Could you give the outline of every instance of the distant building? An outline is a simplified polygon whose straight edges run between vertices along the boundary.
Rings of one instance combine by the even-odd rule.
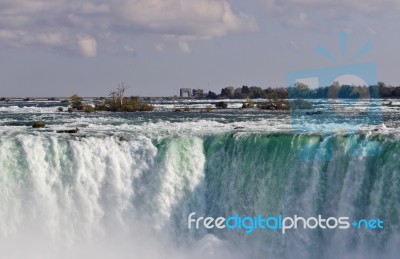
[[[193,97],[196,98],[203,98],[204,96],[203,89],[193,89],[192,94]]]
[[[180,97],[187,97],[185,98],[191,97],[191,88],[181,88],[180,91]]]

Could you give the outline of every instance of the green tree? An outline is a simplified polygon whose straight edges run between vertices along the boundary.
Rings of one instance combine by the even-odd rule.
[[[206,97],[208,99],[217,99],[218,98],[217,94],[211,91],[209,91]]]
[[[226,102],[223,101],[219,101],[221,102],[218,102],[215,104],[216,108],[221,109],[225,109],[229,106],[228,105]]]
[[[72,96],[71,97],[71,106],[73,109],[82,110],[83,110],[84,106],[82,102],[83,99],[76,94]]]
[[[85,111],[83,112],[90,113],[94,112],[95,108],[91,105],[85,105],[83,110]]]
[[[221,91],[221,97],[229,98],[233,98],[234,94],[234,89],[235,91],[234,87],[230,86],[230,87],[223,88]]]

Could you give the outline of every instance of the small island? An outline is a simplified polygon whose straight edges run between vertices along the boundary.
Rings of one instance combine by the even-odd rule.
[[[71,106],[67,111],[71,112],[75,110],[82,111],[89,113],[96,111],[124,112],[150,111],[154,111],[154,106],[141,101],[140,97],[136,96],[126,97],[123,95],[128,88],[125,83],[121,83],[116,90],[111,92],[108,98],[99,103],[95,104],[95,106],[83,103],[83,98],[82,98],[75,94],[76,95],[71,96]],[[61,109],[58,110],[62,111]]]

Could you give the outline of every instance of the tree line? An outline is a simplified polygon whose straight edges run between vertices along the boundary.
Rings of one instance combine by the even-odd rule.
[[[376,98],[400,98],[400,86],[388,86],[381,82],[376,85],[366,86],[341,85],[337,82],[333,82],[332,85],[324,87],[314,88],[313,89],[302,83],[297,83],[292,87],[269,88],[263,89],[261,87],[253,86],[249,87],[245,85],[241,87],[235,88],[231,86],[230,87],[222,88],[220,93],[218,94],[210,90],[205,97],[207,99],[286,99],[290,98],[313,99],[336,98],[353,99]]]

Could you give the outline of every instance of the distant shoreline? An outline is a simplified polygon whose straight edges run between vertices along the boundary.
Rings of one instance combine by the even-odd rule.
[[[139,96],[140,99],[147,100],[176,100],[199,101],[217,101],[221,100],[228,101],[230,100],[235,101],[243,100],[241,101],[251,100],[255,101],[260,100],[267,100],[271,98],[219,98],[215,99],[209,98],[198,98],[176,97],[153,97]],[[13,102],[17,101],[28,102],[43,101],[56,102],[69,101],[72,99],[69,97],[0,97],[0,102],[6,102],[8,101]],[[395,100],[400,99],[400,97],[391,97],[369,98],[309,98],[306,97],[302,98],[277,98],[280,99],[302,99],[306,100],[331,99],[346,99],[363,100],[374,99],[391,100]],[[110,97],[104,97],[100,96],[98,97],[80,97],[86,100],[104,100]]]

